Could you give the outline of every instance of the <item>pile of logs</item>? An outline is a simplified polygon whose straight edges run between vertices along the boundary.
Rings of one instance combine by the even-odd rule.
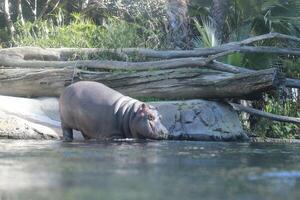
[[[300,56],[300,48],[280,48],[252,45],[258,42],[273,39],[300,43],[300,39],[295,37],[276,33],[272,33],[254,37],[238,42],[234,42],[211,48],[188,50],[158,50],[134,48],[114,49],[105,49],[91,48],[87,49],[23,47],[0,49],[0,95],[6,95],[24,97],[55,96],[59,96],[63,89],[70,84],[82,80],[97,81],[105,84],[129,96],[136,97],[154,97],[162,99],[193,99],[197,98],[212,99],[224,99],[228,98],[247,99],[252,99],[268,91],[276,89],[280,86],[300,88],[300,80],[285,78],[278,70],[273,68],[255,71],[223,63],[217,60],[227,55],[238,52],[245,53],[264,53],[294,56]],[[122,58],[124,61],[82,59],[92,57],[96,55],[107,54],[108,52]],[[153,60],[145,62],[133,62],[125,61],[132,55],[139,56]]]

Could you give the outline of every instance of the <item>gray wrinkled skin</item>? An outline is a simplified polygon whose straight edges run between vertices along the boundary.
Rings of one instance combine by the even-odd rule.
[[[137,100],[124,95],[100,83],[94,82],[82,81],[68,86],[62,94],[59,101],[59,109],[64,140],[67,141],[72,141],[73,137],[73,129],[81,131],[85,139],[107,139],[118,138],[167,139],[169,134],[166,128],[162,124],[158,111],[153,107]]]

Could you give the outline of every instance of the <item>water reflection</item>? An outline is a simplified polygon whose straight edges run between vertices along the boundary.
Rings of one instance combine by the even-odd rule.
[[[150,199],[197,199],[201,197],[205,199],[267,199],[282,199],[284,195],[288,195],[291,199],[298,199],[300,195],[300,158],[298,154],[300,146],[296,144],[264,144],[234,143],[195,142],[175,141],[144,142],[136,141],[100,142],[85,142],[63,143],[59,141],[24,141],[0,140],[0,199],[100,199]]]

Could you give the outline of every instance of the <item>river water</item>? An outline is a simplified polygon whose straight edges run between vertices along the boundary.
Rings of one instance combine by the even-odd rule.
[[[130,200],[137,199],[170,199],[174,200],[203,199],[237,199],[250,200],[268,199],[272,200],[281,199],[300,199],[300,144],[236,143],[178,141],[154,141],[140,142],[134,141],[112,142],[80,142],[64,143],[60,141],[34,141],[0,140],[0,200],[17,199],[31,199],[35,200],[50,199],[75,199],[90,200],[95,199],[114,200],[126,199]]]

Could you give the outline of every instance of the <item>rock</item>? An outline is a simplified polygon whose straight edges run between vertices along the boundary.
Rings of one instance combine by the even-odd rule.
[[[211,101],[201,100],[188,100],[186,101],[173,101],[163,102],[163,104],[172,105],[176,105],[168,108],[176,109],[176,111],[166,110],[159,110],[162,116],[168,115],[168,119],[173,117],[169,116],[175,113],[175,124],[173,125],[168,124],[168,127],[175,127],[168,130],[174,135],[177,136],[182,135],[182,139],[195,140],[224,140],[224,141],[241,139],[246,141],[248,138],[243,129],[237,113],[228,104]],[[158,107],[161,105],[161,102],[152,102],[151,105]]]
[[[201,109],[198,115],[197,115],[200,120],[207,126],[212,127],[214,124],[215,126],[216,120],[216,116],[217,118],[216,114],[212,108],[208,106],[204,106],[206,107],[202,107],[202,111]]]
[[[194,121],[195,115],[194,111],[191,109],[183,109],[183,111],[182,109],[180,113],[181,115],[181,119],[182,123],[192,123]]]
[[[169,130],[173,135],[177,136],[185,134],[185,132],[183,128],[181,123],[180,122],[176,122],[175,126],[173,130]]]
[[[176,120],[177,110],[177,106],[172,104],[166,104],[162,103],[156,106],[160,113],[164,113],[162,120],[162,122],[167,129],[169,130],[174,129]]]
[[[194,140],[233,140],[241,138],[247,139],[237,113],[228,104],[211,101],[201,100],[189,100],[185,101],[176,101],[150,102],[150,104],[158,108],[162,117],[162,122],[174,136],[179,136],[183,139]],[[58,111],[58,98],[42,98],[34,99],[0,96],[0,113],[6,117],[0,117],[0,137],[13,138],[49,139],[61,137],[60,122]],[[74,139],[82,140],[81,134],[74,133]]]
[[[196,119],[191,122],[193,123],[188,123],[183,125],[184,127],[185,133],[189,135],[198,134],[206,134],[207,130],[206,125],[198,118],[196,118]]]
[[[0,117],[0,138],[19,139],[58,139],[60,138],[57,132],[46,126],[30,122],[21,118],[1,112]]]

